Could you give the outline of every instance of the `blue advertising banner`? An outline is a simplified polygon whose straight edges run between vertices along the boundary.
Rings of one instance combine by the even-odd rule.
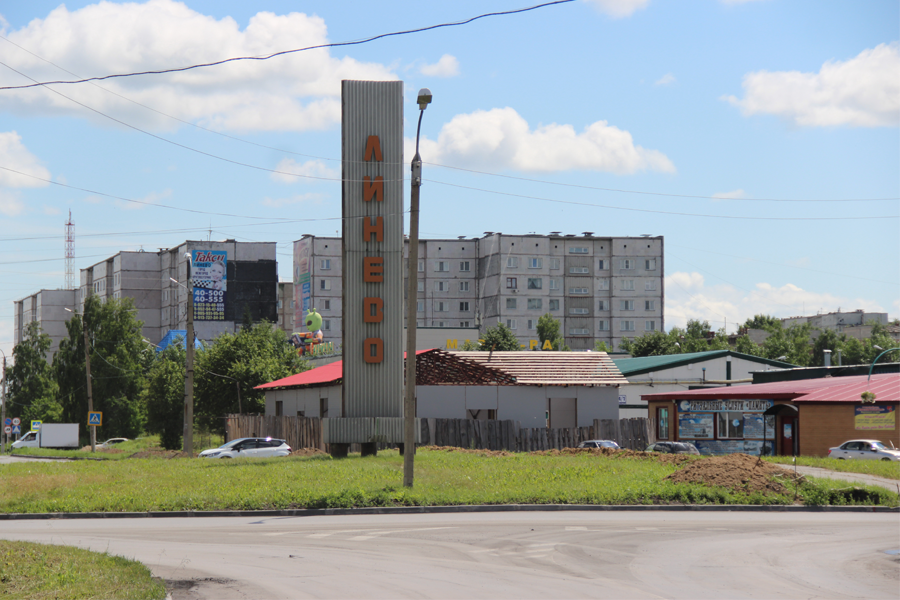
[[[227,251],[192,250],[192,278],[194,289],[194,320],[201,321],[225,321],[225,313],[227,286]]]

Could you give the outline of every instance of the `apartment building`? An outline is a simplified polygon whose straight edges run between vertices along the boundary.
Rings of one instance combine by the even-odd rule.
[[[69,336],[65,324],[72,314],[64,309],[74,310],[76,302],[76,291],[63,289],[55,290],[44,289],[24,298],[14,301],[14,344],[20,343],[24,338],[25,326],[32,321],[39,321],[43,332],[49,335],[51,340],[51,345],[48,352],[48,359],[58,350],[61,340]]]
[[[481,332],[501,322],[513,329],[523,347],[529,348],[537,338],[537,319],[548,312],[560,321],[567,345],[576,350],[592,349],[598,340],[617,349],[622,340],[664,328],[664,258],[662,237],[599,237],[588,231],[579,236],[553,232],[549,235],[507,235],[488,231],[480,238],[419,240],[418,285],[416,320],[418,327],[459,328],[477,327]],[[327,336],[341,338],[341,238],[306,236],[295,242],[294,262],[295,318],[300,320],[304,311],[315,307],[322,315]]]

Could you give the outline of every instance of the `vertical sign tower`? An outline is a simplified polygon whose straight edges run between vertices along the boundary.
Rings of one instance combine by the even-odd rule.
[[[401,417],[403,396],[403,222],[403,85],[401,81],[379,82],[344,80],[342,84],[343,244],[343,393],[344,417]]]

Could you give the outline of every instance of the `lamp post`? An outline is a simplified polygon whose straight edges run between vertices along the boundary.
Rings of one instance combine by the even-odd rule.
[[[170,278],[174,282],[184,287],[187,292],[186,319],[186,360],[184,414],[183,445],[183,450],[189,457],[193,457],[193,400],[194,350],[193,301],[192,254],[188,251],[184,253],[185,260],[185,271],[187,286],[180,284],[177,280]]]
[[[90,364],[90,350],[88,330],[86,321],[86,317],[83,313],[82,318],[82,323],[85,357],[86,379],[86,387],[88,402],[88,410],[89,414],[93,412],[92,383]],[[95,452],[96,448],[96,426],[89,424],[91,447],[91,452]],[[67,308],[63,309],[74,314],[78,314],[77,311]]]
[[[5,454],[8,437],[5,431],[7,400],[6,388],[7,390],[6,368],[7,358],[4,352],[0,348],[0,353],[3,353],[2,374],[2,415],[0,415],[0,423],[5,428],[0,434],[0,454]]]
[[[415,436],[416,338],[417,316],[417,280],[419,205],[421,181],[421,158],[419,154],[419,141],[422,118],[425,110],[432,100],[432,92],[427,88],[423,88],[418,93],[417,102],[420,110],[416,136],[416,151],[411,164],[411,191],[408,266],[407,322],[406,367],[406,380],[404,406],[404,453],[403,486],[413,488],[414,470]]]
[[[882,351],[873,361],[868,372],[867,383],[868,384],[875,365],[878,359],[885,354],[896,350],[900,350],[900,346],[895,348],[893,348],[886,350]],[[877,345],[872,345],[877,349],[881,350],[881,347]]]

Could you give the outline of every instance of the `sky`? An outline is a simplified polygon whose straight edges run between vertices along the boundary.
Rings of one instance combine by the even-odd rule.
[[[424,238],[585,231],[605,236],[664,235],[667,329],[697,318],[729,332],[756,313],[789,316],[862,309],[900,317],[900,6],[895,0],[578,0],[451,27],[186,71],[12,89],[16,86],[173,68],[367,38],[533,6],[518,0],[427,2],[166,0],[88,3],[33,0],[0,5],[0,163],[0,350],[12,355],[14,299],[65,286],[64,236],[69,210],[75,224],[75,273],[122,250],[158,250],[190,240],[275,241],[281,278],[290,280],[292,243],[304,234],[337,235],[340,230],[340,80],[403,80],[407,162],[414,146],[418,89],[428,86],[435,98],[423,116],[420,149],[424,163],[420,231]]]

